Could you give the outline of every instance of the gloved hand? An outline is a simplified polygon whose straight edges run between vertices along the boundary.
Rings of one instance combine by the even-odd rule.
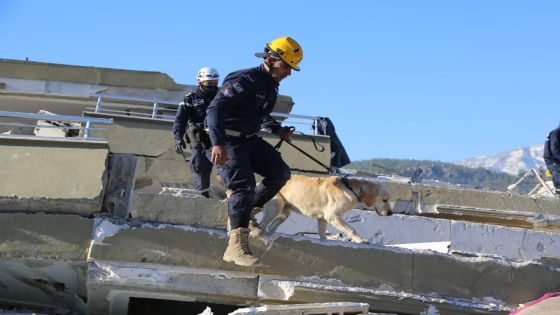
[[[293,133],[293,132],[295,129],[296,128],[289,126],[291,127],[283,127],[278,131],[278,135],[282,140],[287,141],[291,141]]]
[[[187,148],[186,147],[186,144],[184,140],[181,138],[176,138],[175,141],[175,149],[176,153],[182,155],[183,153],[183,149]]]

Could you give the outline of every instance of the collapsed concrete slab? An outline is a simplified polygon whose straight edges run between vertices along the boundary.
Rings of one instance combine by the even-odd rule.
[[[225,229],[227,222],[228,215],[227,206],[227,200],[221,200],[206,198],[200,195],[186,194],[187,195],[164,193],[135,192],[130,213],[130,217],[139,220],[178,224],[186,224],[191,225]]]
[[[404,314],[440,314],[444,315],[467,314],[508,314],[513,308],[503,305],[489,297],[482,300],[473,299],[443,298],[433,294],[427,295],[422,295],[393,290],[389,288],[381,288],[375,289],[343,286],[335,284],[309,282],[298,280],[279,279],[268,276],[260,276],[259,281],[258,295],[262,304],[276,303],[280,300],[293,303],[316,303],[349,302],[368,303],[371,311]]]
[[[83,116],[110,118],[115,122],[102,133],[107,139],[112,153],[128,153],[148,157],[157,158],[170,152],[174,155],[174,142],[172,132],[172,121],[121,115],[85,112]],[[330,137],[318,135],[305,135],[295,134],[291,142],[309,154],[322,163],[328,165],[330,164]],[[325,169],[289,145],[283,145],[279,150],[287,164],[295,169],[311,172],[326,172]],[[278,136],[262,131],[259,135],[266,141],[274,145],[280,140]],[[174,158],[179,161],[179,157]],[[323,150],[316,149],[321,147]]]
[[[518,261],[536,260],[546,257],[552,257],[560,259],[560,234],[540,231],[536,231],[519,228],[515,228],[476,223],[452,221],[451,226],[451,243],[450,250],[464,253],[468,253],[476,255],[490,255],[499,256]]]
[[[9,305],[25,307],[31,307],[56,314],[70,314],[74,312],[85,313],[86,305],[85,279],[87,266],[83,263],[77,262],[53,260],[21,259],[8,260],[0,259],[0,305]]]
[[[2,149],[0,153],[0,177],[2,181],[0,188],[0,212],[36,212],[77,214],[88,216],[100,211],[103,197],[103,191],[106,180],[106,174],[105,169],[108,151],[106,144],[102,143],[85,141],[47,141],[34,138],[0,138]]]
[[[226,245],[224,230],[136,222],[116,223],[105,219],[98,222],[89,262],[104,270],[101,274],[113,274],[107,270],[132,268],[134,276],[127,280],[122,279],[118,290],[147,294],[146,288],[160,285],[160,274],[172,266],[208,272],[210,270],[224,276],[224,280],[239,277],[240,272],[245,279],[257,276],[322,285],[326,284],[349,288],[361,288],[371,290],[388,290],[426,297],[438,298],[444,304],[453,304],[452,300],[477,301],[489,307],[485,301],[491,301],[494,306],[506,309],[558,288],[560,284],[560,272],[550,265],[534,262],[520,264],[512,263],[502,259],[488,258],[457,257],[425,251],[412,251],[373,245],[362,245],[337,241],[322,242],[315,239],[277,235],[271,238],[251,240],[252,251],[261,258],[261,265],[253,267],[242,267],[223,262],[221,258]],[[88,301],[104,301],[110,298],[103,287],[104,279],[96,274],[88,277]],[[173,292],[188,298],[195,287],[174,287]],[[267,293],[266,299],[286,302],[286,296]],[[211,302],[214,294],[201,288],[205,294],[196,298]],[[134,283],[135,278],[154,283]],[[206,282],[205,277],[198,277],[202,286]],[[318,302],[311,299],[297,302]],[[107,309],[95,309],[100,313]],[[246,303],[238,300],[237,305]],[[177,273],[190,273],[183,270]],[[104,263],[109,267],[101,268]],[[125,278],[126,272],[119,278]]]
[[[86,290],[85,281],[87,265],[86,260],[93,229],[93,220],[74,215],[16,214],[2,213],[0,219],[0,304],[21,306],[44,310],[53,313],[67,314],[73,312],[85,313]]]
[[[188,161],[182,156],[177,155],[174,151],[165,151],[158,158],[138,156],[138,164],[135,176],[135,190],[141,191],[160,192],[163,187],[172,187],[187,188],[191,186],[192,181],[192,174],[189,168]],[[190,153],[185,154],[190,158]]]
[[[363,237],[373,244],[390,245],[413,248],[415,244],[424,243],[432,243],[436,246],[440,243],[447,242],[449,246],[445,249],[446,253],[457,253],[474,256],[490,256],[501,257],[515,261],[537,260],[546,257],[550,257],[560,259],[560,234],[542,231],[537,231],[520,228],[470,222],[448,220],[408,215],[379,216],[373,211],[368,211],[353,209],[345,215],[346,221]],[[277,232],[291,235],[298,234],[316,236],[317,228],[317,220],[294,213],[278,228]],[[332,234],[341,232],[329,225],[327,231]],[[258,214],[256,218],[261,219],[262,214]],[[340,239],[345,239],[344,234]]]
[[[0,213],[0,220],[0,259],[23,258],[54,259],[77,261],[84,261],[87,255],[93,229],[93,220],[84,218],[76,215],[36,214],[20,214]]]
[[[353,314],[355,315],[360,314],[365,315],[369,314],[369,305],[365,303],[310,303],[306,304],[276,305],[265,305],[263,306],[239,309],[232,313],[229,314],[234,315],[247,314],[264,315],[287,315],[310,314],[339,314],[343,315],[348,314]]]
[[[135,176],[137,167],[137,156],[130,154],[115,154],[109,154],[108,173],[108,182],[105,191],[105,196],[103,206],[103,210],[110,213],[113,217],[122,218],[127,218],[130,211],[130,207],[135,180]]]
[[[88,314],[127,314],[130,298],[156,299],[172,301],[182,301],[189,302],[200,301],[217,304],[236,305],[254,305],[257,301],[258,275],[245,273],[223,273],[218,270],[204,269],[192,269],[176,266],[117,262],[92,260],[89,265],[88,274]]]
[[[433,186],[421,184],[412,184],[385,180],[380,182],[387,186],[391,190],[392,196],[396,202],[396,206],[401,212],[428,213],[446,212],[446,213],[466,211],[470,210],[475,214],[491,216],[496,215],[518,214],[530,216],[537,213],[556,214],[560,214],[560,199],[556,198],[533,197],[506,192],[488,191],[469,189]]]

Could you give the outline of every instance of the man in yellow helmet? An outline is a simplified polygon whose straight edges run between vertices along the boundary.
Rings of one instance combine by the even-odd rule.
[[[292,133],[287,127],[283,127],[270,116],[277,99],[279,83],[294,70],[299,71],[299,64],[303,57],[302,47],[290,37],[280,37],[266,44],[265,51],[254,55],[263,59],[262,64],[257,67],[241,70],[231,73],[226,77],[220,90],[208,107],[206,120],[212,145],[211,162],[218,166],[218,171],[226,186],[232,193],[228,201],[229,229],[230,227],[228,246],[223,257],[225,261],[244,266],[251,266],[259,262],[254,256],[248,247],[249,225],[252,207],[261,207],[277,193],[290,177],[290,170],[277,151],[269,144],[257,135],[261,129],[266,129],[286,140],[291,140]],[[257,188],[254,171],[264,177]]]

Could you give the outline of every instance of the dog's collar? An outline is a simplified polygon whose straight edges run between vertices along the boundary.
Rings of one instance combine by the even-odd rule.
[[[341,179],[341,181],[345,187],[351,191],[356,197],[359,202],[360,200],[360,199],[358,195],[352,188],[346,176],[342,176]]]

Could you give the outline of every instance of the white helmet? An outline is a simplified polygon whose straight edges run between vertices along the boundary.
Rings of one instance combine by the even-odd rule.
[[[219,78],[219,74],[217,70],[213,68],[207,67],[203,67],[198,71],[197,76],[197,81],[200,82],[211,80],[218,80]]]

